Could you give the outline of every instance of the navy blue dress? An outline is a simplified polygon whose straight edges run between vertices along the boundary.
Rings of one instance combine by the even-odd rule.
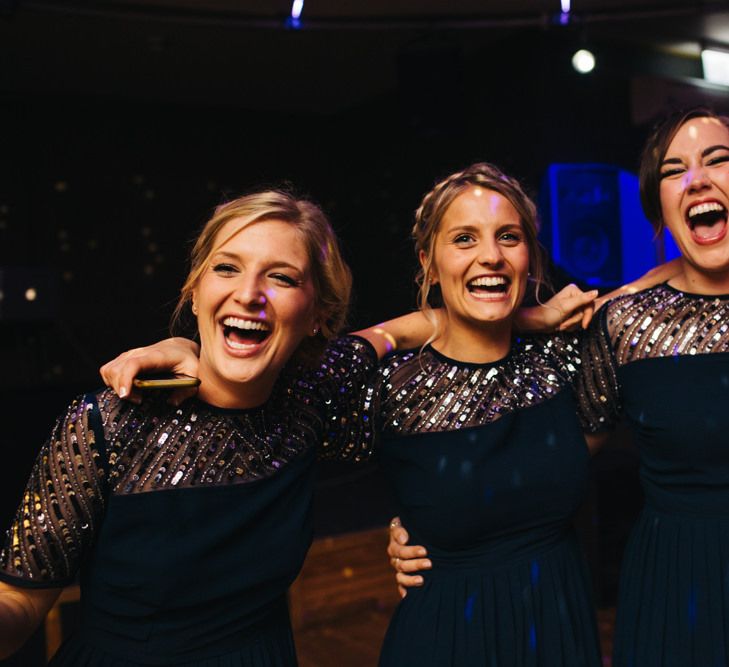
[[[287,588],[297,575],[311,540],[311,499],[315,458],[318,454],[352,461],[368,456],[371,437],[357,416],[357,400],[376,363],[374,351],[361,339],[345,338],[332,344],[315,370],[293,372],[282,377],[266,405],[252,410],[222,410],[191,398],[178,409],[167,405],[165,395],[149,394],[141,407],[119,400],[110,389],[80,398],[61,417],[39,455],[0,557],[0,579],[16,586],[61,587],[81,578],[81,619],[79,631],[64,644],[51,663],[59,667],[133,667],[153,665],[200,667],[294,667],[296,660],[286,601]]]
[[[682,293],[665,284],[609,303],[599,314],[585,354],[584,394],[590,399],[589,424],[594,431],[613,425],[623,412],[633,432],[640,456],[640,473],[646,504],[633,530],[622,564],[614,654],[614,667],[724,667],[729,664],[729,296],[713,297]]]
[[[579,369],[579,343],[573,339],[554,337],[516,342],[507,358],[491,364],[469,364],[446,358],[431,348],[394,355],[385,359],[379,381],[370,398],[379,414],[379,454],[399,500],[402,520],[415,544],[425,545],[433,564],[422,587],[410,589],[397,609],[388,630],[380,660],[380,667],[596,667],[601,664],[587,567],[577,545],[571,521],[585,494],[589,456],[576,414],[577,406],[570,383]]]

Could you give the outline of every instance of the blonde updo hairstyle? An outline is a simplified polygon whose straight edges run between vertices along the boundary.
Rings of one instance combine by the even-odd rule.
[[[537,236],[539,227],[536,206],[516,179],[506,175],[497,166],[483,162],[473,164],[461,171],[452,174],[439,182],[424,197],[415,214],[415,224],[412,231],[416,253],[419,257],[422,250],[424,259],[416,276],[418,288],[418,306],[437,328],[437,322],[433,312],[433,306],[441,306],[440,297],[431,293],[436,237],[442,220],[448,208],[459,195],[474,186],[499,193],[511,203],[519,214],[529,253],[530,278],[536,282],[538,296],[540,287],[544,284],[543,254]],[[437,329],[430,340],[435,339],[440,333]]]
[[[337,238],[324,212],[315,204],[308,200],[297,198],[287,192],[279,190],[268,190],[243,196],[218,206],[213,215],[204,225],[192,248],[190,268],[172,318],[172,328],[176,330],[187,311],[194,291],[201,277],[208,267],[210,257],[224,244],[244,227],[259,222],[269,220],[279,220],[287,222],[296,228],[305,244],[307,251],[316,300],[315,307],[321,326],[316,336],[306,336],[295,353],[296,361],[312,363],[319,357],[327,341],[335,337],[344,326],[350,298],[352,279],[350,270],[342,256]],[[240,222],[229,234],[219,235],[226,224],[233,220]]]

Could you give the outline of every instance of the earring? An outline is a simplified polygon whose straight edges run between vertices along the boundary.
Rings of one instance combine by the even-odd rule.
[[[312,336],[316,336],[317,335],[319,331],[318,327],[314,327],[312,332]]]

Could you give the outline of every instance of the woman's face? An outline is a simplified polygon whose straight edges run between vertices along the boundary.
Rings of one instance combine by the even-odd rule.
[[[727,235],[727,217],[729,209],[729,129],[716,118],[694,118],[681,126],[669,146],[661,166],[660,196],[663,219],[692,271],[707,274],[729,272],[729,239]]]
[[[282,220],[266,220],[243,225],[235,219],[225,223],[215,239],[228,239],[212,253],[193,293],[193,305],[196,312],[201,345],[200,362],[201,392],[207,385],[206,400],[217,400],[213,392],[217,387],[234,394],[244,384],[248,396],[252,388],[261,391],[260,402],[264,401],[282,368],[305,337],[312,334],[317,322],[315,293],[307,251],[303,240],[294,226]]]
[[[447,311],[450,326],[482,327],[483,323],[503,321],[511,317],[524,296],[529,266],[529,251],[518,212],[507,198],[496,192],[472,185],[457,197],[447,209],[441,221],[434,242],[433,282],[440,285],[444,306]]]

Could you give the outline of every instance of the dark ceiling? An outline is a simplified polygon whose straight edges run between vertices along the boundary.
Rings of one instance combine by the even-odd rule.
[[[291,0],[176,0],[52,1],[0,0],[0,90],[9,93],[84,93],[172,101],[204,101],[263,109],[286,109],[327,113],[351,107],[397,86],[397,63],[403,52],[431,43],[456,43],[467,53],[486,43],[505,43],[509,56],[526,43],[549,35],[551,39],[628,51],[642,50],[684,58],[686,72],[696,65],[701,43],[729,46],[729,3],[725,0],[573,0],[568,25],[560,24],[560,0],[422,0],[415,2],[404,0],[306,0],[298,30],[286,23],[291,11]]]

